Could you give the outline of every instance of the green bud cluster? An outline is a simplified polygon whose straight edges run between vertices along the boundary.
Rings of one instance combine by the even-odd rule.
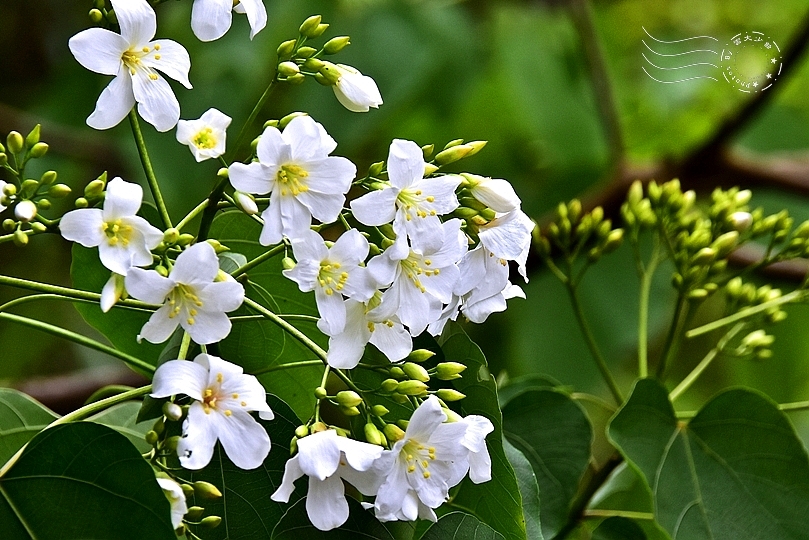
[[[329,62],[322,60],[321,56],[337,54],[350,44],[350,36],[339,36],[331,38],[319,49],[304,44],[309,40],[321,37],[328,28],[330,24],[323,23],[321,15],[314,15],[307,18],[299,27],[299,38],[283,41],[276,50],[279,62],[277,66],[277,80],[297,84],[303,83],[306,76],[310,76],[325,86],[335,85],[341,74],[336,66]]]
[[[588,213],[584,213],[579,200],[574,199],[568,203],[560,203],[557,209],[557,217],[548,227],[544,237],[540,237],[537,243],[540,255],[547,259],[551,251],[551,244],[559,248],[569,261],[573,261],[580,255],[585,255],[589,263],[597,262],[604,254],[609,254],[622,244],[624,231],[620,228],[613,228],[611,220],[604,218],[604,213],[602,207],[597,207]]]

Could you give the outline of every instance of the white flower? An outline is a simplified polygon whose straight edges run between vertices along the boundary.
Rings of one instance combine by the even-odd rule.
[[[425,165],[421,148],[413,142],[396,139],[391,144],[387,163],[390,186],[366,194],[350,203],[355,218],[365,225],[376,226],[392,222],[397,235],[401,236],[408,235],[413,249],[423,252],[436,251],[442,243],[441,223],[438,216],[451,212],[460,206],[455,191],[462,180],[461,176],[447,175],[424,179]]]
[[[195,343],[208,344],[222,340],[230,331],[232,324],[225,313],[236,309],[242,304],[244,297],[244,287],[234,280],[215,282],[219,269],[217,256],[209,243],[203,242],[194,245],[181,253],[168,277],[163,277],[157,271],[134,268],[127,274],[125,283],[127,291],[135,298],[154,304],[166,303],[155,312],[144,326],[138,339],[143,338],[153,343],[160,343],[166,340],[179,325],[188,332]]]
[[[271,495],[271,499],[277,502],[287,502],[294,489],[294,481],[304,475],[309,476],[306,509],[312,524],[320,530],[327,531],[340,526],[347,520],[349,513],[348,503],[345,498],[343,480],[347,481],[364,495],[374,495],[385,478],[380,472],[370,469],[382,453],[382,447],[338,436],[334,430],[326,430],[302,438],[297,441],[298,453],[287,461],[281,486]]]
[[[494,426],[488,418],[478,415],[468,415],[461,420],[461,423],[465,424],[467,428],[460,444],[469,450],[468,459],[470,480],[474,483],[478,484],[491,480],[491,458],[486,445],[485,439],[488,434],[494,431]]]
[[[253,469],[261,465],[270,451],[270,439],[264,428],[249,414],[257,410],[262,419],[269,420],[274,416],[266,401],[266,391],[254,376],[244,374],[242,368],[215,356],[200,353],[192,362],[184,360],[172,360],[160,365],[154,373],[152,397],[159,398],[180,394],[186,395],[194,400],[189,409],[177,447],[177,451],[181,465],[188,469],[201,469],[210,462],[215,444],[218,439],[226,454],[235,465],[243,469]]]
[[[198,120],[178,120],[176,137],[179,143],[188,145],[197,162],[203,161],[212,158],[216,158],[224,154],[226,149],[226,130],[231,122],[231,118],[215,108],[207,110]]]
[[[293,269],[283,271],[284,275],[297,283],[302,292],[314,291],[320,318],[317,324],[320,330],[330,336],[342,332],[346,321],[346,312],[342,295],[362,301],[367,301],[376,291],[375,284],[368,274],[366,268],[360,266],[367,256],[369,249],[368,241],[358,230],[352,229],[341,235],[329,249],[320,235],[310,229],[301,236],[291,241],[297,264]]]
[[[392,363],[401,360],[408,356],[412,350],[412,337],[395,314],[385,314],[373,309],[380,305],[382,294],[377,291],[368,303],[349,299],[345,301],[346,320],[345,327],[341,332],[330,335],[327,357],[327,363],[334,368],[352,369],[359,363],[367,343],[374,344]]]
[[[514,190],[513,186],[507,180],[484,177],[467,173],[463,175],[471,185],[467,188],[474,198],[486,205],[496,212],[509,212],[520,207],[521,201]]]
[[[383,103],[381,95],[377,86],[373,78],[364,75],[356,69],[350,66],[342,64],[336,64],[335,66],[339,75],[337,82],[332,88],[339,102],[350,111],[355,112],[368,112],[370,107],[376,108]]]
[[[108,280],[102,289],[100,301],[100,307],[104,313],[108,312],[120,299],[125,293],[125,276],[113,272]]]
[[[439,222],[437,229],[440,235],[438,249],[421,253],[409,248],[404,237],[400,237],[385,252],[369,261],[368,268],[374,279],[382,285],[390,284],[390,288],[384,292],[381,305],[376,310],[386,318],[394,314],[408,327],[412,335],[416,336],[440,316],[444,304],[450,302],[460,272],[456,264],[466,251],[466,237],[460,230],[460,220],[452,219],[442,224]]]
[[[524,291],[518,286],[507,281],[505,286],[501,291],[489,292],[482,288],[477,288],[464,298],[461,311],[468,320],[475,323],[483,323],[491,313],[506,311],[507,306],[506,301],[512,298],[526,298]]]
[[[308,116],[300,116],[291,120],[282,133],[276,127],[267,127],[260,138],[257,148],[258,161],[249,164],[233,163],[229,168],[230,181],[236,189],[247,193],[262,194],[270,193],[270,204],[262,214],[264,225],[260,238],[261,245],[269,245],[280,242],[283,236],[295,238],[304,234],[310,228],[312,216],[325,224],[334,221],[342,210],[346,195],[356,174],[356,167],[347,158],[328,156],[336,147],[336,142],[328,135],[323,127]]]
[[[246,14],[251,29],[250,34],[250,40],[266,26],[267,18],[266,10],[261,0],[243,0],[234,2],[233,0],[195,0],[193,5],[191,26],[194,33],[200,41],[212,41],[220,38],[230,29],[232,22],[232,11]]]
[[[151,251],[163,240],[163,233],[151,225],[143,218],[136,215],[142,203],[143,191],[140,185],[126,182],[117,176],[108,184],[102,209],[94,208],[77,209],[69,212],[62,217],[59,225],[62,236],[68,240],[77,242],[86,247],[98,247],[101,263],[113,272],[125,276],[132,266],[146,266],[152,263]]]
[[[176,481],[166,478],[156,478],[157,482],[160,486],[164,494],[170,503],[171,520],[173,528],[176,529],[182,525],[183,518],[188,511],[186,499],[181,487]]]
[[[497,214],[496,218],[487,224],[480,227],[479,233],[480,243],[495,256],[505,260],[515,260],[518,264],[519,272],[526,282],[528,281],[526,270],[526,263],[532,239],[532,232],[536,225],[527,215],[518,208],[505,214]]]
[[[156,19],[155,12],[146,0],[111,0],[121,31],[120,35],[101,28],[91,28],[78,33],[69,40],[69,48],[78,62],[93,72],[116,76],[99,97],[94,111],[87,119],[87,124],[96,129],[107,129],[119,124],[137,102],[139,114],[159,131],[168,131],[176,125],[180,114],[179,104],[168,82],[159,74],[158,70],[181,83],[188,89],[192,88],[188,78],[190,59],[186,50],[179,44],[170,40],[152,40],[156,31]]]
[[[467,424],[462,422],[444,423],[447,418],[435,396],[430,396],[414,412],[408,424],[404,437],[395,444],[391,451],[386,451],[377,468],[381,469],[392,459],[392,468],[388,471],[386,480],[379,488],[375,503],[376,516],[380,521],[403,520],[415,520],[418,516],[435,521],[436,517],[432,509],[437,508],[448,498],[448,491],[465,473],[468,467],[468,448],[460,444],[468,428]]]
[[[17,220],[28,223],[33,220],[37,214],[37,206],[32,200],[21,200],[16,205],[14,209],[14,215]]]

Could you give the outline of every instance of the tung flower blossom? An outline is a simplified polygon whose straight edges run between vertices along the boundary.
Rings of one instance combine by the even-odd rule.
[[[152,396],[158,398],[181,394],[187,395],[194,400],[188,411],[188,415],[183,424],[183,432],[177,446],[177,451],[182,467],[194,470],[203,468],[210,462],[215,444],[218,439],[226,454],[235,465],[243,469],[253,469],[261,465],[270,451],[270,439],[265,429],[251,416],[249,412],[257,411],[262,419],[269,420],[274,416],[266,401],[266,391],[254,376],[244,374],[242,368],[215,356],[200,353],[193,361],[179,360],[168,361],[158,367],[154,374]]]
[[[441,505],[448,497],[448,490],[462,479],[468,467],[468,448],[461,443],[469,426],[462,422],[444,423],[447,418],[435,396],[430,396],[414,412],[408,424],[404,437],[396,442],[392,450],[385,452],[375,468],[382,470],[392,461],[385,481],[379,488],[375,503],[376,516],[380,521],[403,520],[414,521],[417,517],[437,521],[433,509]]]
[[[521,201],[514,190],[513,186],[506,180],[502,179],[495,179],[466,173],[462,174],[469,184],[468,189],[475,199],[485,204],[496,212],[509,212],[520,207]]]
[[[219,157],[226,152],[226,130],[232,119],[215,108],[207,110],[198,120],[178,120],[176,137],[178,142],[188,145],[197,162]]]
[[[375,495],[385,476],[372,468],[376,460],[381,456],[383,449],[379,446],[338,436],[334,430],[325,430],[297,440],[298,453],[287,461],[281,486],[271,495],[271,499],[277,502],[288,502],[291,494],[294,490],[294,481],[306,474],[309,478],[309,484],[306,503],[306,509],[312,524],[320,530],[327,531],[340,526],[347,520],[349,513],[348,503],[345,498],[343,480],[347,481],[365,495]]]
[[[142,203],[143,191],[140,185],[126,182],[117,176],[108,184],[102,209],[94,208],[77,209],[66,213],[62,218],[59,225],[62,236],[68,240],[77,242],[86,247],[98,247],[101,263],[116,274],[126,275],[131,267],[151,265],[152,261],[151,251],[163,240],[163,233],[151,225],[143,218],[136,215]]]
[[[188,89],[192,88],[188,78],[190,59],[186,50],[179,44],[170,40],[152,40],[156,31],[156,19],[155,12],[146,0],[111,0],[121,31],[120,35],[102,28],[91,28],[78,33],[69,40],[69,47],[76,60],[84,67],[94,72],[115,77],[99,97],[94,111],[87,119],[87,124],[96,129],[107,129],[119,124],[137,102],[139,114],[159,131],[168,131],[176,125],[180,114],[179,104],[169,84],[158,72],[159,71],[183,84]]]
[[[341,104],[352,112],[368,112],[370,107],[377,108],[383,103],[381,95],[374,79],[363,74],[353,67],[342,64],[336,64],[335,67],[339,75],[337,82],[332,87],[336,97]]]
[[[188,511],[185,495],[180,485],[175,481],[168,478],[159,478],[156,479],[164,494],[170,503],[170,509],[172,526],[176,529],[182,524],[183,518]]]
[[[366,194],[350,203],[355,218],[365,225],[377,226],[393,222],[394,231],[400,236],[408,236],[413,249],[423,252],[435,251],[440,247],[442,239],[441,222],[438,216],[451,212],[460,206],[455,191],[463,179],[456,175],[446,175],[424,179],[425,165],[422,149],[413,142],[396,139],[391,144],[387,163],[390,186]]]
[[[225,313],[237,309],[244,301],[244,287],[234,280],[214,281],[219,273],[218,259],[212,246],[204,241],[192,246],[179,255],[169,277],[163,277],[157,271],[134,268],[127,274],[125,283],[127,291],[135,298],[154,304],[166,303],[154,313],[142,329],[139,337],[154,343],[160,343],[166,340],[179,325],[189,333],[194,342],[207,345],[221,340],[230,333],[231,323]]]
[[[270,193],[270,204],[262,214],[264,226],[259,239],[264,246],[281,242],[283,235],[291,239],[304,235],[310,227],[313,217],[325,223],[334,221],[342,210],[346,195],[356,174],[356,166],[346,158],[329,155],[337,145],[321,125],[308,116],[300,116],[291,120],[282,133],[276,127],[267,127],[262,134],[257,147],[258,161],[249,164],[233,163],[229,168],[230,181],[236,189],[247,193],[262,194]]]
[[[195,0],[193,5],[191,26],[194,33],[200,41],[212,41],[220,38],[230,29],[232,22],[232,11],[246,14],[251,29],[250,34],[250,40],[267,25],[267,11],[261,0],[213,0]]]
[[[357,229],[351,229],[340,236],[331,248],[327,247],[321,236],[316,232],[309,230],[300,237],[292,241],[293,251],[297,261],[296,266],[289,270],[283,270],[283,274],[297,283],[302,293],[314,290],[320,318],[318,322],[318,328],[329,336],[342,332],[346,321],[346,313],[342,295],[362,301],[367,301],[376,291],[375,284],[368,274],[366,268],[361,266],[367,256],[369,249],[368,242]]]

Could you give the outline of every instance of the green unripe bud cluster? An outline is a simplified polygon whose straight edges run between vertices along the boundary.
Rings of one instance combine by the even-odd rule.
[[[613,229],[611,220],[604,217],[604,210],[600,207],[596,207],[588,213],[584,213],[581,203],[578,199],[573,199],[568,204],[560,203],[557,209],[557,219],[549,225],[546,233],[547,239],[541,239],[537,242],[540,254],[547,258],[551,250],[551,243],[555,245],[564,253],[570,255],[586,254],[588,262],[592,263],[597,261],[605,254],[610,253],[619,247],[623,240],[623,229],[618,228]]]

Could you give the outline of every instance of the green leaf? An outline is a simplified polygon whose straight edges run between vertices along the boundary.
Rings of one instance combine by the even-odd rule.
[[[421,538],[421,540],[497,540],[505,538],[499,533],[473,516],[462,512],[451,512],[441,517],[436,523],[431,526]]]
[[[643,530],[635,522],[630,519],[622,517],[609,517],[600,523],[598,527],[593,531],[592,540],[647,540],[647,537]]]
[[[241,539],[258,540],[271,538],[273,528],[287,510],[289,505],[272,501],[269,496],[280,486],[286,462],[290,458],[289,444],[300,421],[285,403],[273,395],[267,395],[267,401],[276,416],[272,421],[258,420],[269,434],[272,445],[270,453],[261,466],[252,470],[244,470],[234,466],[222,450],[221,445],[217,444],[210,464],[202,470],[193,472],[190,478],[194,481],[202,480],[215,484],[223,494],[222,498],[214,500],[199,500],[194,503],[205,508],[205,515],[216,515],[222,517],[222,523],[215,529],[196,527],[194,532],[205,540],[220,539]],[[301,495],[293,494],[292,503]]]
[[[530,463],[525,456],[504,438],[503,444],[506,455],[514,470],[522,499],[523,514],[525,519],[527,538],[534,540],[543,540],[540,516],[540,499],[539,488],[536,476]]]
[[[528,374],[508,381],[506,385],[498,389],[498,396],[501,408],[508,404],[514,397],[530,389],[551,388],[558,388],[562,386],[561,383],[551,377],[540,374]]]
[[[537,478],[542,503],[541,514],[542,531],[546,537],[553,538],[567,521],[571,501],[577,492],[582,476],[588,465],[591,456],[592,428],[583,408],[568,396],[556,390],[532,388],[513,398],[503,409],[505,437],[530,461]]]
[[[302,498],[292,505],[277,524],[272,533],[272,540],[318,540],[322,539],[335,540],[396,540],[396,538],[387,527],[376,519],[371,511],[363,509],[359,502],[349,496],[347,499],[349,507],[349,517],[345,524],[338,528],[327,532],[321,531],[311,525],[305,506],[306,498]]]
[[[126,438],[109,428],[88,421],[57,426],[42,432],[32,439],[17,462],[0,481],[0,521],[3,525],[3,539],[65,540],[96,538],[173,540],[176,536],[171,525],[168,501],[156,481],[153,470]]]
[[[316,359],[315,355],[275,324],[267,320],[236,320],[229,336],[219,344],[220,356],[241,365],[247,373],[257,372],[276,365]],[[246,288],[246,295],[276,313],[318,316],[313,293],[303,293],[298,290],[297,284],[282,275],[281,259],[280,255],[258,265],[249,271],[248,276],[250,282]],[[319,384],[324,369],[318,365],[288,370],[279,370],[257,376],[268,391],[280,397],[302,418],[307,418],[312,412],[315,401],[312,391]],[[210,236],[250,260],[266,252],[267,248],[257,242],[262,227],[240,211],[222,213],[215,218],[211,227]],[[296,326],[325,349],[327,338],[321,334],[313,323],[295,321]],[[249,313],[243,307],[235,314],[242,315]]]
[[[155,365],[163,347],[161,344],[152,344],[145,340],[138,344],[136,337],[150,317],[150,312],[113,308],[107,313],[103,313],[98,304],[78,302],[74,305],[87,323],[100,332],[119,350]],[[72,262],[70,272],[74,287],[83,290],[100,293],[111,274],[100,262],[97,248],[89,249],[74,243],[72,250]],[[147,372],[142,374],[150,376]]]
[[[461,379],[453,381],[454,387],[468,397],[458,402],[462,415],[477,414],[487,417],[493,424],[495,429],[486,440],[492,463],[492,481],[474,485],[467,477],[462,483],[453,502],[473,514],[481,521],[494,529],[508,539],[526,539],[526,525],[522,507],[522,501],[514,470],[508,460],[502,443],[503,439],[502,417],[498,403],[495,381],[489,372],[485,357],[477,345],[473,343],[458,325],[453,323],[446,328],[440,342],[446,361],[457,361],[467,366]]]
[[[639,470],[654,494],[654,510],[656,521],[675,538],[691,538],[725,540],[795,540],[809,538],[809,463],[806,452],[787,418],[769,399],[750,390],[732,389],[713,397],[688,424],[678,421],[665,389],[654,380],[644,379],[637,382],[629,399],[613,418],[608,427],[609,436],[632,466]]]
[[[152,427],[154,423],[149,421],[137,422],[137,417],[142,404],[138,401],[131,401],[115,405],[97,414],[86,419],[93,422],[112,428],[123,435],[142,453],[148,452],[152,447],[145,441],[144,436]]]
[[[0,388],[0,464],[4,463],[9,459],[26,443],[49,424],[58,418],[58,415],[51,411],[29,396],[16,390],[8,388]]]

